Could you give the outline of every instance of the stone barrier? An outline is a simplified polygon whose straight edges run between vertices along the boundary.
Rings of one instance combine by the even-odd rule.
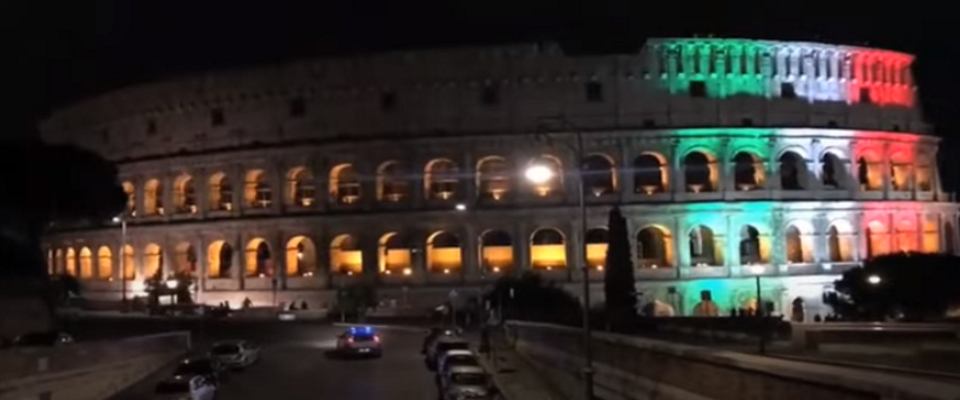
[[[153,372],[174,361],[190,349],[190,334],[185,332],[171,333],[100,342],[84,342],[48,348],[25,348],[0,351],[0,400],[48,399],[65,400],[103,400],[137,382]]]
[[[684,345],[674,343],[596,332],[592,342],[595,376],[595,391],[599,398],[606,400],[798,400],[820,399],[843,400],[954,400],[960,397],[960,385],[885,373],[819,364],[814,364]],[[514,348],[567,393],[582,393],[583,341],[580,329],[545,324],[510,321],[504,328]]]

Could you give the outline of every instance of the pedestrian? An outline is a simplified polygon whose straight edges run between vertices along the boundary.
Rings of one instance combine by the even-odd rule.
[[[301,310],[307,310],[308,308],[307,302],[305,300],[301,302]]]

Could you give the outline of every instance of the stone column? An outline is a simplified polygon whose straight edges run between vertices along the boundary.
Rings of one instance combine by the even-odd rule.
[[[275,249],[273,252],[272,256],[274,264],[274,273],[272,278],[277,280],[278,290],[287,290],[287,281],[288,277],[287,270],[287,247],[285,238],[282,232],[278,231],[273,233],[267,238],[271,242],[271,247]]]
[[[242,215],[242,211],[246,206],[245,192],[246,186],[244,171],[241,166],[237,165],[227,170],[227,181],[230,183],[232,191],[232,213],[234,216],[238,216]]]
[[[518,276],[524,272],[531,269],[530,260],[530,234],[531,234],[524,224],[521,223],[516,226],[514,230],[513,240],[514,254],[514,269],[513,273]]]
[[[478,282],[480,277],[482,266],[480,265],[478,244],[478,233],[472,221],[468,221],[462,231],[461,248],[462,265],[464,266],[463,277],[466,282],[471,283]]]

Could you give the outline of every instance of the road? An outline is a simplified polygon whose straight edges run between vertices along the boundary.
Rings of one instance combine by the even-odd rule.
[[[197,347],[206,347],[213,341],[225,339],[246,339],[261,344],[261,362],[245,370],[229,374],[221,388],[220,399],[234,400],[282,398],[286,400],[331,398],[364,400],[435,399],[437,395],[432,376],[425,367],[419,352],[423,337],[422,333],[393,330],[381,330],[384,347],[383,359],[343,360],[331,356],[330,351],[334,345],[334,338],[344,329],[320,323],[286,323],[275,321],[206,323],[201,332],[196,323],[158,320],[81,321],[70,330],[81,340],[105,339],[114,336],[123,336],[179,330],[184,327],[195,331]],[[111,400],[141,400],[151,398],[154,384],[171,373],[168,368],[135,385]]]

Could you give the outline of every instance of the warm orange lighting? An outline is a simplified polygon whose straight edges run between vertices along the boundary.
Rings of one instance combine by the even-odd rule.
[[[493,272],[498,273],[500,272],[500,267],[493,267]]]
[[[408,276],[412,274],[412,269],[410,268],[407,268],[403,269],[403,274],[407,276]]]
[[[450,272],[450,270],[448,269],[444,269],[443,272],[445,274],[449,274]]]

